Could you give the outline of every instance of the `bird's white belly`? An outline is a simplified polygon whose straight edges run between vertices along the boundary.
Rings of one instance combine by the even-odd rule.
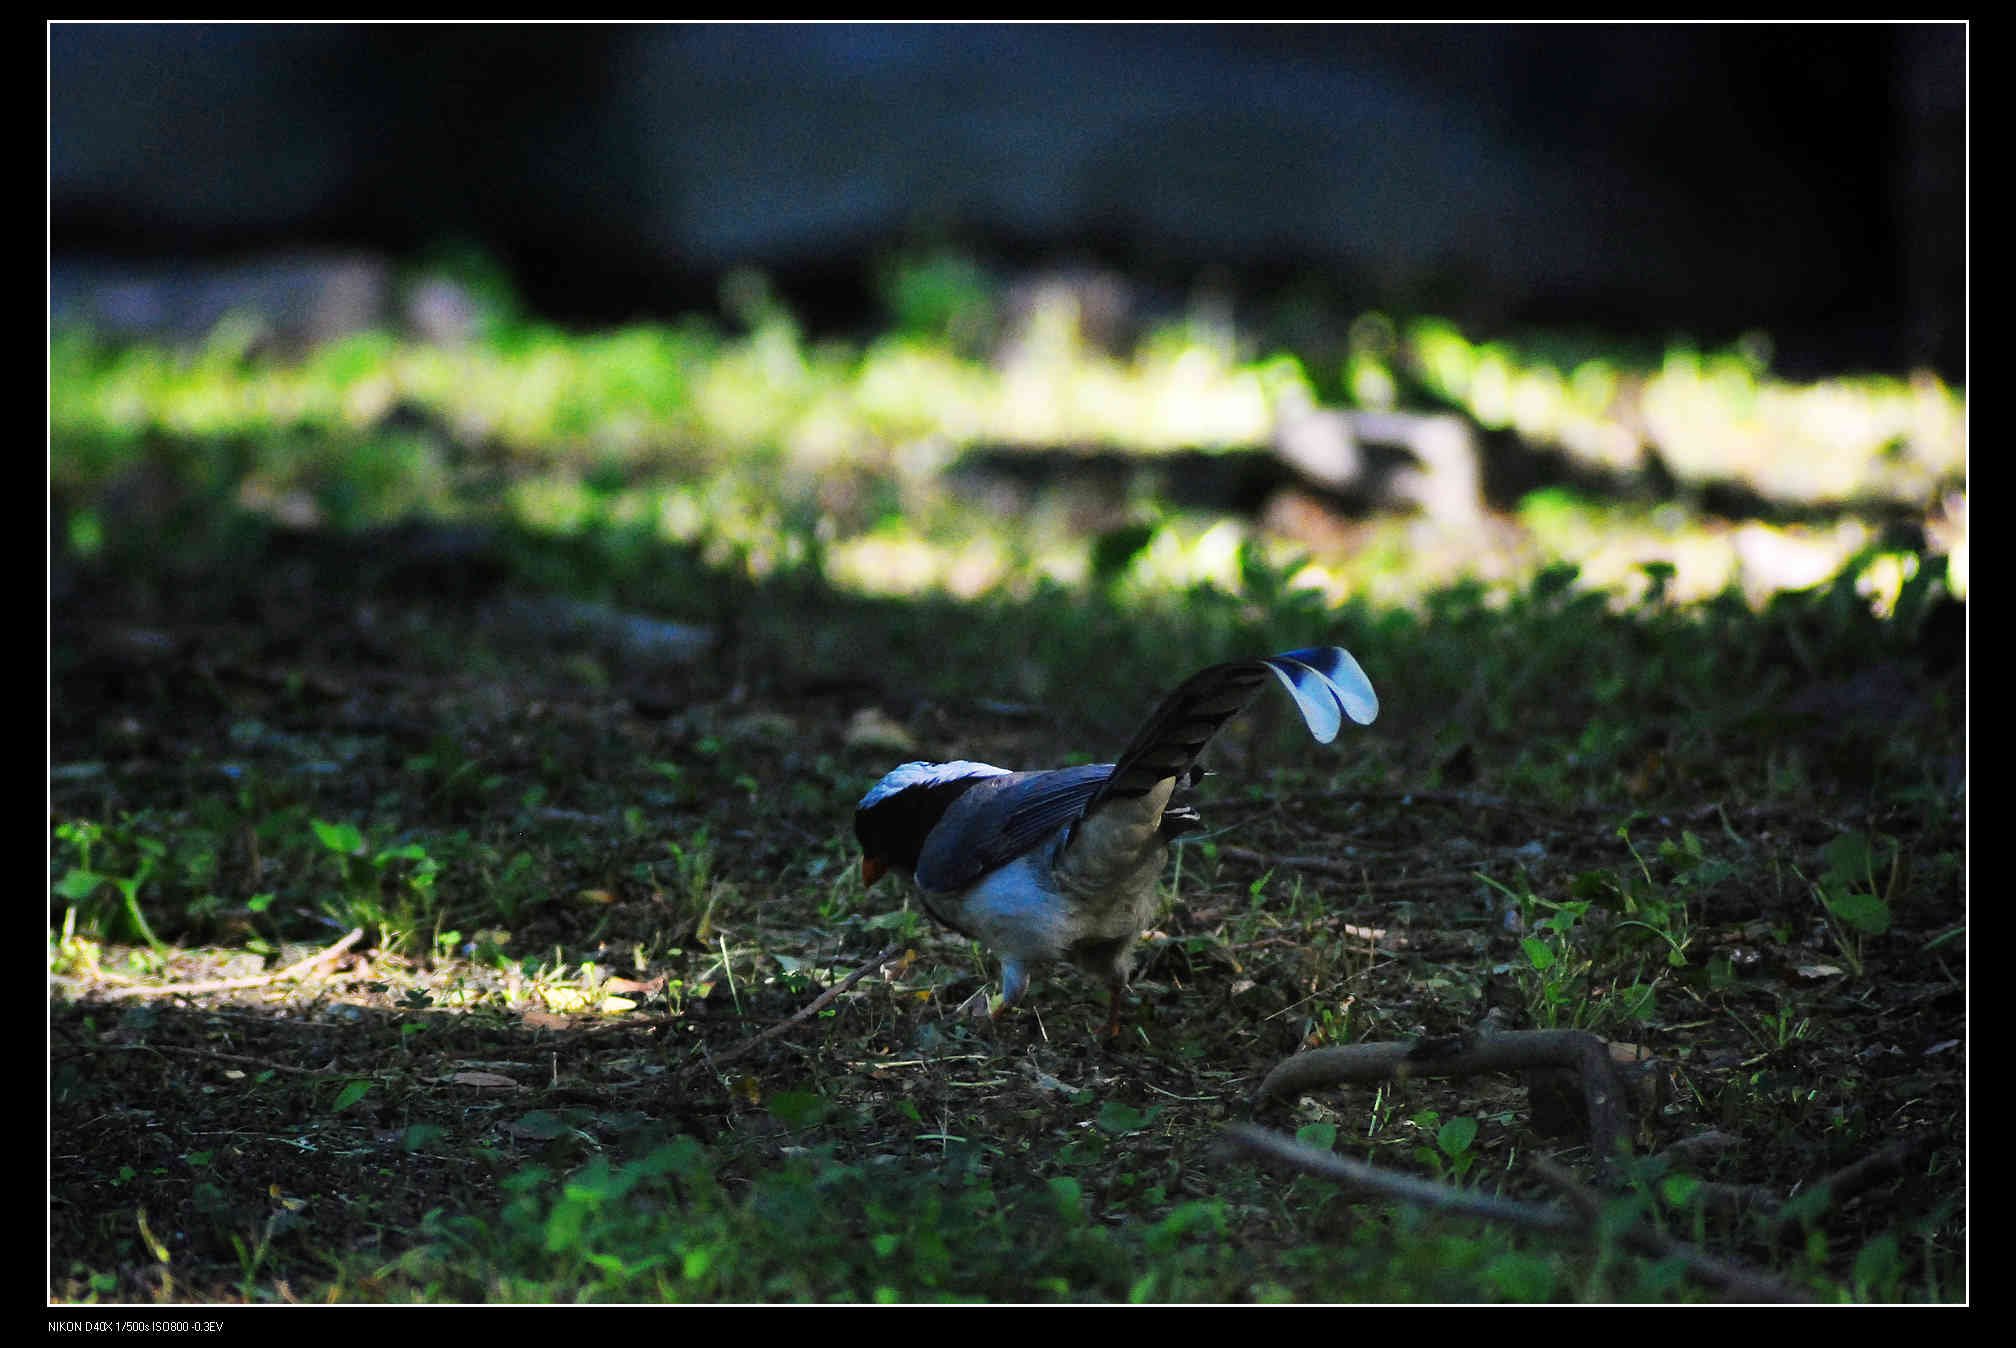
[[[1041,847],[982,877],[961,896],[940,899],[939,904],[958,913],[958,927],[1004,957],[1030,962],[1061,959],[1067,947],[1080,935],[1073,920],[1072,905],[1053,888],[1046,887],[1050,871],[1052,848]]]

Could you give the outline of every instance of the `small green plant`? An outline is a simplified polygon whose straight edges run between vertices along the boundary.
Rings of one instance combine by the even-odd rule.
[[[381,945],[392,949],[412,935],[433,928],[438,934],[439,917],[435,885],[442,866],[416,841],[377,849],[368,846],[365,835],[355,824],[312,819],[311,828],[317,843],[335,859],[340,885],[339,893],[323,901],[322,910],[344,927],[377,928]]]
[[[80,927],[75,905],[83,905],[82,924],[84,930],[114,939],[137,935],[158,955],[168,949],[150,927],[139,900],[140,892],[168,850],[163,842],[143,834],[129,833],[126,840],[135,855],[130,874],[94,870],[93,854],[105,840],[105,830],[93,821],[71,820],[57,825],[57,840],[72,850],[76,860],[52,886],[52,894],[73,904],[73,910],[66,913],[63,928],[67,939]]]
[[[680,910],[692,923],[698,940],[706,942],[712,934],[712,918],[722,891],[714,880],[714,852],[707,828],[703,824],[685,844],[669,839],[664,844],[672,859],[675,894]]]
[[[1837,949],[1858,978],[1864,971],[1864,940],[1885,934],[1891,925],[1891,908],[1888,899],[1877,894],[1878,849],[1888,848],[1886,895],[1895,892],[1902,870],[1902,854],[1894,839],[1879,836],[1873,841],[1858,830],[1838,835],[1821,850],[1826,869],[1812,888]]]
[[[1524,884],[1517,890],[1480,873],[1476,878],[1499,892],[1518,915],[1524,935],[1520,938],[1521,957],[1508,966],[1524,991],[1529,1017],[1542,1029],[1579,1024],[1588,1011],[1587,991],[1595,961],[1583,955],[1572,937],[1590,905],[1588,900],[1559,902],[1543,899]]]
[[[1348,999],[1340,1005],[1325,1003],[1316,1010],[1304,1040],[1311,1045],[1344,1044],[1352,1041],[1352,1001]]]
[[[528,910],[546,901],[551,895],[552,889],[540,872],[535,856],[528,852],[518,851],[505,860],[501,867],[486,877],[485,891],[505,922],[516,924]]]
[[[1473,1149],[1479,1126],[1476,1119],[1461,1115],[1443,1122],[1436,1110],[1423,1110],[1410,1120],[1415,1127],[1432,1135],[1433,1145],[1417,1146],[1414,1151],[1415,1158],[1434,1172],[1438,1178],[1448,1178],[1460,1183],[1472,1169],[1477,1159]]]
[[[1685,897],[1690,889],[1721,882],[1730,872],[1726,864],[1709,856],[1697,836],[1685,832],[1679,842],[1663,842],[1656,852],[1667,875],[1663,880],[1633,842],[1626,825],[1616,830],[1635,864],[1631,868],[1583,871],[1570,879],[1567,899],[1545,899],[1524,883],[1517,889],[1479,874],[1478,878],[1498,892],[1519,918],[1521,958],[1508,966],[1525,991],[1532,1020],[1543,1029],[1566,1026],[1594,1029],[1633,1023],[1652,1016],[1658,987],[1668,974],[1686,967],[1693,934]]]
[[[1781,999],[1774,1010],[1757,1018],[1754,1024],[1746,1021],[1732,1009],[1731,1013],[1763,1053],[1780,1053],[1807,1036],[1811,1027],[1811,1020],[1791,1000]]]

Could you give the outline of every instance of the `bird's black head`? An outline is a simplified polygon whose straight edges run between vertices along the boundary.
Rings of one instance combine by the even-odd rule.
[[[886,871],[914,872],[926,839],[953,802],[980,781],[1005,774],[1005,770],[978,763],[961,761],[949,763],[908,763],[892,771],[863,797],[854,816],[854,831],[863,851],[863,879],[870,884]]]

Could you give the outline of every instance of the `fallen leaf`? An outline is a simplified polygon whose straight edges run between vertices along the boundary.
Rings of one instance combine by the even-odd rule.
[[[558,1030],[569,1028],[574,1023],[570,1017],[534,1009],[526,1011],[521,1017],[522,1022],[534,1028]]]
[[[578,989],[559,987],[543,987],[538,990],[539,995],[549,1009],[555,1012],[576,1012],[586,1009],[589,1004],[586,994]]]
[[[512,1078],[500,1074],[478,1071],[464,1071],[449,1074],[441,1079],[444,1083],[474,1087],[481,1089],[520,1089],[520,1084]]]
[[[611,993],[623,994],[628,993],[653,993],[662,989],[667,980],[667,975],[661,974],[647,981],[640,981],[619,977],[611,977],[605,981],[604,988]]]

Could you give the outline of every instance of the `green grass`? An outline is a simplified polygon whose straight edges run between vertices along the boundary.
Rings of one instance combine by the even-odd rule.
[[[257,512],[342,530],[418,516],[507,519],[566,533],[616,524],[766,574],[811,563],[845,588],[900,594],[983,591],[1135,573],[1150,586],[1224,580],[1241,548],[1266,547],[1280,565],[1293,554],[1238,521],[1163,506],[1147,467],[1132,494],[1129,547],[1110,560],[1063,507],[1005,520],[948,488],[944,470],[972,447],[1092,447],[1144,463],[1173,448],[1244,454],[1267,444],[1274,403],[1336,382],[1289,352],[1255,352],[1201,320],[1172,321],[1122,356],[1087,345],[1065,300],[1028,318],[1002,360],[983,354],[1003,331],[970,263],[928,257],[892,267],[884,285],[895,329],[876,340],[812,342],[757,277],[727,287],[739,332],[703,319],[576,335],[520,319],[504,300],[478,340],[453,349],[367,332],[290,361],[260,347],[255,326],[229,321],[194,351],[105,343],[80,330],[58,331],[51,344],[52,479],[79,547],[117,546],[121,521],[103,519],[95,499],[109,486],[190,510],[223,495]],[[1965,398],[1935,379],[1843,378],[1798,386],[1771,378],[1761,341],[1706,354],[1677,344],[1657,363],[1625,360],[1547,339],[1473,341],[1442,320],[1359,319],[1346,384],[1363,406],[1451,407],[1595,471],[1633,475],[1661,466],[1680,490],[1658,507],[1593,503],[1553,488],[1521,507],[1532,546],[1510,556],[1470,539],[1381,524],[1350,569],[1304,556],[1293,581],[1326,594],[1404,603],[1480,569],[1519,583],[1553,561],[1572,559],[1605,589],[1642,585],[1641,565],[1669,565],[1674,596],[1700,599],[1742,582],[1753,597],[1825,577],[1881,540],[1867,528],[1754,522],[1732,531],[1701,507],[1703,489],[1732,486],[1807,510],[1849,503],[1934,506],[1950,491],[1964,512]],[[1949,583],[1964,593],[1964,513],[1955,564]]]

